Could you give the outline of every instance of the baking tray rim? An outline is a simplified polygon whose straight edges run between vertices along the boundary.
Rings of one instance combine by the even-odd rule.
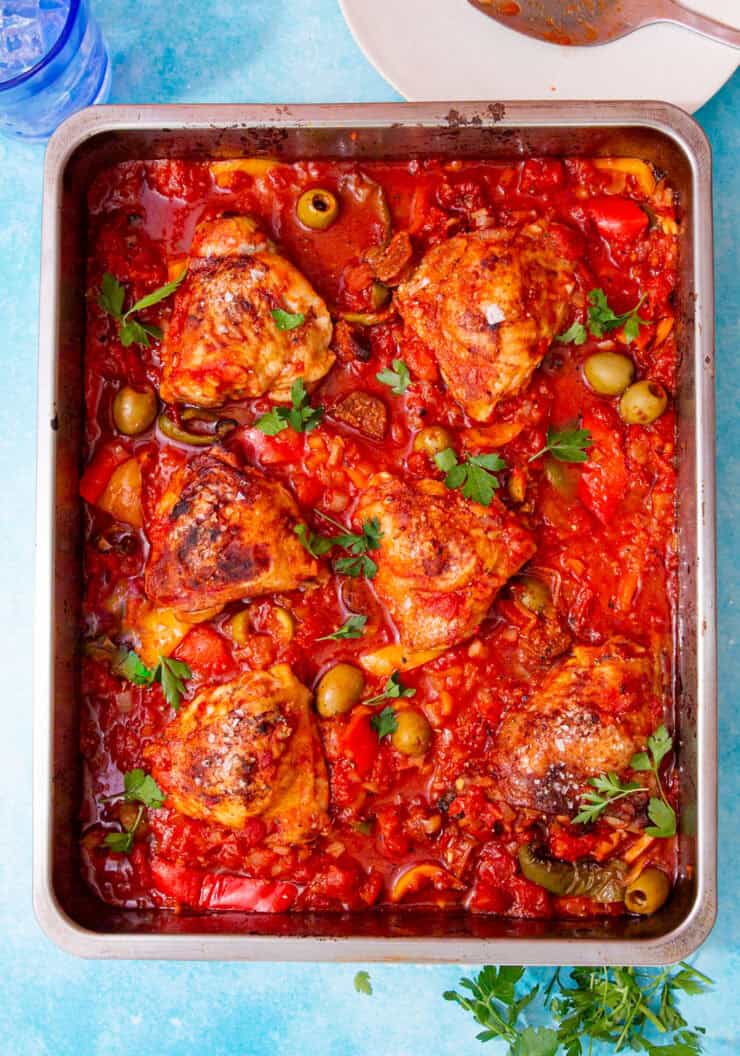
[[[577,964],[667,964],[686,958],[707,938],[716,917],[717,765],[716,603],[715,564],[714,388],[711,151],[701,127],[683,110],[664,102],[480,102],[371,104],[119,105],[93,107],[75,114],[58,129],[47,148],[44,175],[39,334],[35,603],[34,624],[33,906],[43,932],[64,951],[83,957],[204,960],[365,961],[432,963],[526,963],[532,965]],[[692,909],[676,928],[661,936],[626,939],[593,938],[359,937],[127,933],[96,932],[72,921],[60,904],[53,889],[51,793],[53,786],[52,666],[54,657],[53,598],[56,441],[56,368],[60,294],[59,267],[62,186],[67,163],[85,142],[105,132],[249,130],[278,128],[349,129],[398,126],[505,128],[643,127],[670,137],[684,154],[692,172],[695,305],[694,344],[696,413],[693,436],[696,454],[697,622],[697,881]]]

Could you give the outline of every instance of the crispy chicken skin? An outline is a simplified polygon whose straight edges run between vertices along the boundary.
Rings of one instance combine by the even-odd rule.
[[[268,395],[277,400],[288,401],[291,384],[300,376],[306,384],[319,380],[330,370],[335,358],[329,347],[333,328],[327,307],[300,272],[274,248],[250,217],[223,217],[202,222],[197,228],[190,251],[188,273],[175,296],[172,317],[161,348],[162,370],[160,396],[167,402],[183,402],[205,407],[221,406],[228,401]],[[272,313],[276,309],[304,316],[304,321],[294,329],[280,330]]]
[[[172,474],[145,527],[151,546],[145,573],[145,589],[150,601],[186,614],[221,608],[230,601],[277,591],[293,590],[317,574],[318,567],[293,531],[301,519],[294,499],[279,482],[269,480],[259,471],[250,467],[240,470],[228,454],[212,449],[185,462]]]
[[[235,830],[243,829],[249,818],[259,816],[268,822],[270,843],[304,843],[320,833],[327,823],[328,783],[324,758],[312,716],[310,691],[295,678],[289,665],[282,664],[265,671],[246,672],[234,681],[201,690],[164,730],[160,741],[147,747],[144,753],[155,779],[166,794],[168,805],[191,818],[217,823]]]
[[[502,398],[518,393],[528,382],[556,334],[563,328],[575,282],[570,266],[560,258],[545,224],[529,224],[520,230],[498,229],[456,236],[436,246],[427,253],[409,281],[399,287],[394,301],[407,326],[434,351],[449,391],[473,420],[485,421]]]
[[[607,771],[624,772],[634,753],[643,749],[656,721],[661,699],[661,682],[654,656],[642,646],[616,637],[599,646],[578,645],[552,669],[539,690],[522,706],[507,711],[497,733],[494,776],[502,796],[512,804],[550,813],[572,813],[587,779]]]
[[[373,583],[378,596],[390,611],[403,646],[411,650],[448,648],[472,634],[483,620],[499,588],[534,554],[535,545],[529,534],[495,497],[490,508],[478,505],[447,489],[442,482],[428,479],[405,482],[389,474],[381,472],[372,478],[356,512],[357,520],[378,519],[383,534],[380,550],[372,554],[379,567]]]

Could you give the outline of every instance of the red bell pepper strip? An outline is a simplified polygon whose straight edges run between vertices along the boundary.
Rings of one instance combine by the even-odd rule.
[[[370,716],[366,713],[353,715],[350,719],[341,739],[341,745],[343,752],[353,760],[356,768],[361,777],[365,777],[372,768],[378,753],[379,746],[378,737],[370,722]]]
[[[631,240],[636,238],[647,228],[649,221],[647,213],[632,200],[612,195],[593,197],[586,206],[588,212],[600,233],[608,239],[618,239]]]
[[[112,442],[101,447],[85,469],[81,478],[79,489],[81,495],[90,505],[95,505],[102,495],[112,475],[116,468],[132,456],[124,445],[116,442]]]
[[[156,857],[151,864],[151,872],[155,885],[160,892],[174,899],[177,903],[194,909],[272,913],[288,911],[299,892],[294,884],[282,881],[267,881],[255,878],[225,873],[209,873],[199,870],[174,864]]]
[[[578,499],[604,524],[609,524],[626,490],[628,477],[621,431],[618,425],[611,426],[603,417],[591,412],[583,416],[581,427],[591,433],[592,444],[588,452],[588,460],[583,466],[578,484]]]
[[[196,673],[206,677],[211,677],[232,674],[236,669],[229,644],[224,637],[210,626],[197,626],[190,630],[174,652],[175,658],[184,662]]]

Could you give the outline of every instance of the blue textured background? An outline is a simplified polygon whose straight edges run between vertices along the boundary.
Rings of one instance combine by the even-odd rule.
[[[84,962],[60,953],[40,933],[31,910],[31,658],[36,348],[42,148],[0,140],[0,585],[4,603],[0,615],[3,731],[0,740],[0,1055],[7,1056],[173,1056],[260,1056],[311,1052],[313,1056],[454,1056],[499,1050],[474,1041],[473,1022],[439,996],[461,975],[456,967],[373,967],[374,997],[354,994],[352,966]],[[304,4],[281,0],[189,0],[167,5],[155,0],[100,0],[95,4],[109,44],[114,66],[112,102],[391,101],[397,96],[367,64],[350,37],[334,0]],[[719,982],[715,993],[686,1003],[692,1020],[709,1026],[709,1056],[729,1056],[740,1051],[740,860],[733,817],[740,788],[740,735],[733,690],[740,680],[736,641],[740,634],[740,614],[734,605],[738,584],[740,465],[740,407],[733,361],[740,345],[739,212],[736,177],[740,136],[740,74],[697,115],[714,146],[718,327],[719,553],[722,817],[719,922],[695,963]]]

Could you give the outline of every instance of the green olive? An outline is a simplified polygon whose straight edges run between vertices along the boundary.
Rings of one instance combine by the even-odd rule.
[[[671,887],[670,881],[666,873],[656,867],[648,867],[626,889],[624,898],[625,906],[628,911],[642,915],[648,915],[657,911],[667,900]]]
[[[157,397],[153,390],[147,387],[144,391],[139,391],[127,385],[118,390],[113,402],[113,417],[116,428],[120,433],[130,436],[141,434],[151,426],[157,414]]]
[[[583,896],[601,903],[617,902],[623,900],[624,890],[623,878],[627,867],[624,862],[617,860],[602,865],[593,860],[584,858],[571,862],[548,858],[533,844],[520,846],[518,853],[520,868],[526,878],[558,896]]]
[[[517,599],[529,610],[536,613],[544,611],[552,602],[551,594],[546,584],[532,576],[523,576],[512,583]]]
[[[346,713],[360,700],[365,686],[365,679],[363,673],[356,667],[347,663],[340,663],[329,669],[321,678],[316,689],[316,706],[319,713],[322,717],[329,718]]]
[[[429,426],[421,429],[416,435],[413,446],[415,451],[425,454],[430,458],[453,445],[453,438],[449,431],[441,426]]]
[[[303,193],[298,201],[296,210],[299,221],[308,228],[319,230],[324,230],[331,226],[337,219],[339,208],[337,198],[330,191],[320,188],[316,188]]]
[[[623,420],[628,424],[646,425],[652,423],[665,411],[668,400],[666,392],[658,382],[647,380],[642,380],[629,386],[622,396],[619,405],[619,412]]]
[[[601,395],[614,396],[621,395],[632,382],[635,370],[633,362],[629,357],[613,352],[599,352],[588,356],[583,365],[583,370],[587,381],[593,390]]]
[[[378,281],[373,281],[371,289],[371,303],[374,310],[382,309],[386,305],[390,298],[391,292],[390,288],[384,284]]]
[[[429,746],[432,734],[431,726],[423,715],[413,710],[405,710],[396,715],[396,728],[391,737],[391,741],[395,749],[405,755],[416,756],[424,754]]]

